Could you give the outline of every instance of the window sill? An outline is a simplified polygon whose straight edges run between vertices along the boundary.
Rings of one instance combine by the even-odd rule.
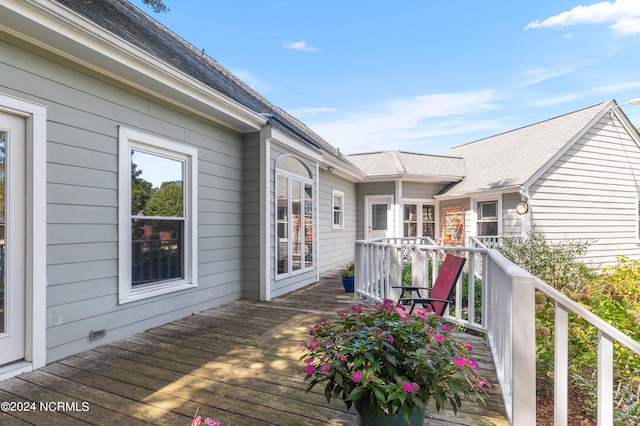
[[[158,296],[188,289],[196,288],[199,284],[183,281],[179,281],[177,282],[171,282],[164,284],[158,284],[139,289],[132,290],[127,294],[119,298],[119,304],[124,304],[140,300],[142,300]]]

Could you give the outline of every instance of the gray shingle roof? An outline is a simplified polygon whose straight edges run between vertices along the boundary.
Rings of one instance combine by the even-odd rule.
[[[461,196],[477,192],[523,185],[546,164],[567,144],[573,140],[595,118],[606,109],[611,108],[612,102],[605,102],[507,132],[449,149],[444,155],[464,158],[467,172],[466,177],[459,183],[448,188],[444,194],[448,196]]]
[[[455,182],[460,180],[465,175],[464,162],[461,158],[413,153],[398,151],[382,151],[378,152],[348,155],[347,159],[365,173],[369,178],[383,177],[410,176],[416,178]]]
[[[336,148],[331,145],[301,122],[270,102],[213,59],[156,21],[126,0],[54,0],[129,43],[135,46],[253,111],[269,118],[269,123],[282,131],[339,159],[344,160]]]

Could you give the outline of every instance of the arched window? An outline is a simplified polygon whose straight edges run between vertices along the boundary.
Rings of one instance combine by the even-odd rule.
[[[290,275],[313,267],[313,185],[312,174],[307,166],[301,160],[289,155],[278,158],[276,165],[276,243],[277,276]]]

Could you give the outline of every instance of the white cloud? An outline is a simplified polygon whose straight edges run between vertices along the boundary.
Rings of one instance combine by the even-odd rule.
[[[640,33],[640,0],[618,0],[614,2],[606,1],[586,6],[580,5],[575,7],[570,10],[548,18],[542,21],[538,20],[529,23],[524,29],[549,28],[564,28],[570,26],[581,24],[611,24],[610,27],[615,33],[626,35]]]
[[[379,107],[374,111],[365,111],[334,121],[309,122],[308,125],[330,143],[345,152],[351,153],[378,150],[398,149],[397,144],[401,143],[403,147],[414,145],[419,152],[428,152],[428,139],[438,136],[457,134],[480,130],[497,128],[501,124],[493,120],[485,121],[471,118],[476,114],[497,108],[493,103],[498,98],[493,90],[471,92],[425,95],[412,98],[393,100]]]
[[[567,74],[574,70],[570,68],[555,70],[551,70],[543,68],[539,68],[537,69],[531,69],[527,71],[520,77],[521,81],[514,86],[517,87],[522,87],[529,86],[557,77]]]
[[[591,89],[578,92],[571,93],[561,96],[539,100],[530,103],[530,105],[541,107],[548,107],[572,102],[580,99],[598,96],[602,96],[602,100],[610,100],[617,94],[624,92],[629,92],[633,90],[637,91],[640,87],[640,81],[632,81],[615,84],[598,86]],[[618,99],[618,102],[625,102],[629,99]]]
[[[298,41],[294,42],[286,42],[284,45],[285,48],[294,50],[307,51],[314,51],[318,50],[316,47],[312,46],[308,46],[306,41]]]
[[[306,107],[308,108],[291,109],[286,111],[290,114],[298,118],[307,117],[317,116],[318,114],[323,113],[335,112],[337,108],[325,107]]]

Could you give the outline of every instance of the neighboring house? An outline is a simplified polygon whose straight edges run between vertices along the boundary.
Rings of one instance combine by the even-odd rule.
[[[320,275],[333,272],[354,258],[356,239],[384,236],[428,236],[450,244],[463,243],[469,235],[523,233],[531,224],[557,237],[583,235],[612,245],[601,258],[637,248],[637,188],[631,166],[639,161],[637,135],[621,111],[608,102],[540,124],[453,149],[444,156],[390,152],[345,156],[296,119],[274,105],[199,50],[172,33],[125,0],[8,0],[0,3],[0,191],[3,222],[0,292],[0,379],[43,366],[52,361],[206,309],[242,298],[268,300],[319,280]],[[530,203],[529,214],[518,217],[513,206],[522,199]],[[482,158],[473,148],[482,144]]]

